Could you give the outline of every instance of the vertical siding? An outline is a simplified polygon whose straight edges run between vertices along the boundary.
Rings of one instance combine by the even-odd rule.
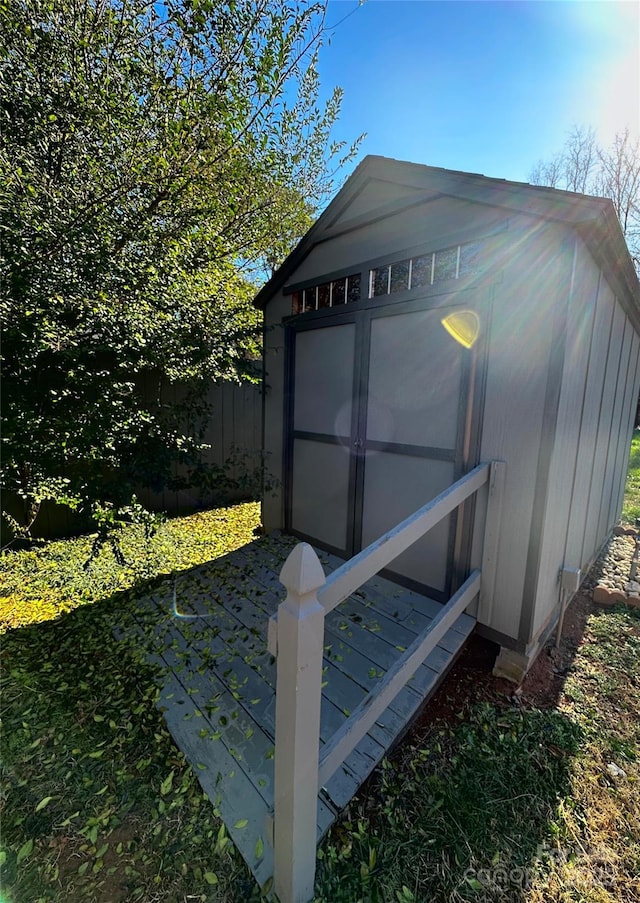
[[[614,397],[608,434],[606,438],[607,446],[604,469],[604,478],[602,486],[597,527],[597,536],[599,541],[606,537],[614,525],[610,520],[610,513],[612,489],[616,475],[615,466],[617,449],[621,432],[627,434],[627,424],[623,423],[622,416],[625,398],[625,390],[630,357],[631,341],[634,330],[626,314],[620,309],[623,321],[623,335],[620,350]]]
[[[530,642],[536,639],[556,612],[559,600],[558,573],[563,566],[586,568],[606,538],[618,515],[626,468],[626,457],[638,388],[638,362],[640,343],[632,324],[580,241],[576,275],[569,315],[566,355],[556,437],[549,482],[549,502],[541,539],[542,549]]]
[[[632,341],[631,351],[626,378],[625,401],[623,408],[623,418],[616,455],[615,473],[610,502],[609,515],[609,523],[613,525],[620,516],[622,508],[628,464],[631,438],[635,423],[638,395],[640,391],[640,337],[634,333]]]
[[[489,319],[481,325],[489,332],[480,458],[507,461],[507,475],[493,609],[489,629],[527,643],[552,616],[558,600],[558,573],[562,565],[584,568],[602,543],[620,507],[631,418],[640,382],[640,341],[583,243],[569,228],[514,214],[496,240],[492,307]],[[458,230],[484,224],[495,226],[504,213],[491,209],[482,214],[468,205],[444,198],[319,243],[301,263],[289,283],[314,278],[373,259],[446,233],[452,240]],[[279,293],[266,305],[266,356],[265,439],[267,466],[284,482],[283,422],[285,361],[283,318],[290,313],[290,298]],[[267,530],[284,526],[283,487],[264,498],[263,515]],[[568,304],[566,338],[558,336],[559,310]],[[473,560],[481,553],[477,530],[473,538]]]
[[[597,431],[605,372],[609,339],[613,320],[613,305],[607,302],[606,292],[601,291],[600,280],[595,267],[589,262],[588,266],[597,285],[596,310],[585,385],[584,400],[580,426],[567,538],[564,556],[568,566],[581,567],[585,564],[583,556],[584,539],[589,517],[589,492],[596,448]]]
[[[605,479],[605,468],[613,406],[617,383],[625,315],[607,284],[601,279],[601,290],[604,294],[607,308],[612,309],[612,319],[609,340],[604,353],[606,360],[599,401],[594,452],[590,479],[588,487],[588,503],[581,558],[581,564],[585,565],[592,560],[605,538],[598,534],[598,523],[602,490]]]
[[[511,250],[502,283],[496,287],[489,346],[481,452],[482,460],[499,459],[506,461],[507,471],[492,616],[489,628],[511,637],[518,638],[533,512],[554,326],[554,307],[558,302],[566,304],[569,279],[573,260],[573,247],[566,247],[566,230],[522,219],[505,236]]]
[[[576,465],[579,447],[580,426],[585,402],[585,390],[594,325],[598,280],[597,273],[592,270],[587,253],[578,241],[567,319],[565,354],[554,444],[549,473],[546,511],[539,541],[541,545],[531,623],[527,629],[536,633],[558,601],[558,589],[557,576],[561,563],[565,561],[569,516],[575,492]]]

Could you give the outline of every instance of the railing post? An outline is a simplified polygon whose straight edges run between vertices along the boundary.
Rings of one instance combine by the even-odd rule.
[[[325,583],[325,576],[318,557],[310,545],[301,542],[291,552],[281,571],[280,578],[287,590],[286,600],[279,605],[277,619],[277,670],[276,693],[274,817],[274,889],[281,903],[306,903],[313,898],[316,857],[318,774],[324,631],[324,610],[317,598],[317,591]]]

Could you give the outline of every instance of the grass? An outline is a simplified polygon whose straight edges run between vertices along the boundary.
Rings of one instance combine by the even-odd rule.
[[[252,540],[259,521],[259,505],[245,504],[168,521],[149,543],[135,527],[122,536],[122,548],[129,564],[120,569],[106,550],[88,569],[83,568],[92,542],[88,537],[44,544],[34,550],[9,553],[2,558],[2,627],[7,630],[2,643],[2,851],[2,902],[31,903],[38,901],[165,901],[250,899],[256,891],[222,824],[169,735],[155,704],[157,692],[154,674],[135,647],[116,642],[112,634],[113,618],[126,608],[128,598],[170,573],[207,561]]]
[[[635,431],[632,439],[628,470],[622,514],[622,519],[631,524],[635,524],[636,519],[640,517],[640,431]]]
[[[115,613],[127,608],[127,600],[170,572],[187,568],[249,541],[258,522],[257,506],[238,506],[168,522],[149,544],[135,529],[122,540],[129,567],[117,570],[107,554],[84,570],[90,539],[65,540],[5,556],[0,563],[4,599],[0,611],[4,627],[2,675],[2,901],[90,903],[260,900],[260,894],[196,779],[173,744],[156,707],[155,675],[134,647],[116,643],[110,631]],[[508,902],[526,903],[627,903],[640,898],[640,695],[639,691],[640,613],[622,608],[589,611],[584,632],[556,703],[543,710],[497,693],[490,699],[473,685],[457,716],[437,718],[418,727],[374,775],[320,848],[316,893],[317,903]],[[640,440],[634,437],[624,516],[640,509]]]
[[[335,829],[321,852],[322,860],[317,887],[321,903],[440,901],[559,903],[627,903],[640,898],[640,799],[639,795],[640,705],[638,694],[638,662],[640,658],[640,617],[636,611],[598,611],[590,615],[582,645],[574,661],[559,705],[544,711],[504,699],[500,705],[471,701],[454,724],[440,720],[417,732],[381,768],[365,793],[351,804],[348,819]],[[625,773],[614,778],[607,767],[614,764]]]

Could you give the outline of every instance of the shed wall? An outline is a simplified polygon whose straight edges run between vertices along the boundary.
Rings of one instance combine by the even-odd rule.
[[[264,312],[264,438],[265,470],[273,479],[273,487],[263,493],[262,510],[262,518],[264,527],[267,532],[283,528],[285,523],[284,508],[284,423],[286,355],[285,332],[282,319],[291,315],[291,297],[280,292],[271,299]]]
[[[561,292],[566,303],[572,260],[566,241],[567,228],[547,224],[542,230],[539,220],[521,215],[505,219],[503,211],[444,198],[350,231],[316,246],[289,280],[292,285],[344,269],[360,270],[362,262],[402,254],[420,241],[438,248],[487,233],[491,234],[491,270],[485,274],[483,296],[492,295],[491,310],[485,309],[484,329],[488,329],[488,361],[482,430],[481,460],[500,459],[507,462],[507,477],[494,604],[486,626],[515,639],[518,635],[536,484],[539,449],[543,427],[549,359],[554,331],[553,309]],[[265,439],[268,464],[283,482],[283,434],[285,343],[281,320],[291,314],[290,295],[277,294],[266,307],[266,356]],[[269,530],[284,526],[283,488],[265,497],[263,508],[265,527]]]
[[[451,198],[439,198],[347,231],[319,243],[314,247],[289,280],[290,285],[341,270],[346,270],[372,259],[391,258],[419,245],[425,245],[434,250],[443,249],[460,241],[469,240],[480,232],[487,233],[506,226],[508,218],[502,210]],[[350,207],[343,218],[346,222],[352,219]]]
[[[344,221],[353,219],[371,212],[383,204],[397,200],[403,197],[415,197],[416,188],[412,185],[404,185],[380,179],[370,179],[355,197],[351,199],[345,209],[337,214],[328,225],[330,228]]]
[[[504,268],[502,282],[495,286],[486,384],[481,453],[481,460],[500,459],[507,464],[494,596],[489,619],[480,621],[501,635],[518,639],[532,528],[545,423],[545,413],[556,330],[556,309],[567,302],[572,264],[572,248],[566,228],[520,218],[509,231],[510,255]],[[476,530],[482,530],[482,521],[477,521]]]
[[[366,296],[366,263],[375,259],[401,258],[411,247],[426,246],[436,250],[476,237],[498,233],[491,254],[499,257],[505,246],[503,234],[507,234],[509,221],[502,210],[449,198],[440,198],[372,223],[362,225],[316,244],[289,279],[288,284],[293,285],[310,280],[322,280],[327,274],[342,271],[363,272],[363,297]],[[266,455],[265,466],[268,473],[275,477],[280,484],[264,494],[262,516],[266,531],[284,528],[284,403],[286,356],[284,318],[291,316],[291,295],[278,292],[265,306],[265,356],[264,447]],[[360,215],[394,199],[402,200],[414,189],[374,180],[343,210],[329,227],[346,224]]]
[[[559,600],[558,573],[563,566],[585,570],[591,564],[619,516],[627,464],[627,457],[638,390],[638,361],[640,342],[631,322],[582,242],[577,239],[576,266],[569,310],[565,357],[554,447],[549,476],[547,504],[541,538],[540,560],[532,612],[528,626],[528,638],[533,642],[557,612]]]

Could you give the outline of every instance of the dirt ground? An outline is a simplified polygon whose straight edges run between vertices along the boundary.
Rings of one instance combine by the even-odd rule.
[[[555,649],[555,632],[544,647],[520,686],[492,675],[492,670],[499,647],[494,643],[474,635],[436,693],[429,702],[413,729],[418,731],[437,722],[451,722],[469,707],[483,701],[499,706],[520,705],[544,709],[554,707],[559,700],[567,671],[581,642],[587,617],[592,610],[592,581],[589,577],[566,610],[560,647]]]

